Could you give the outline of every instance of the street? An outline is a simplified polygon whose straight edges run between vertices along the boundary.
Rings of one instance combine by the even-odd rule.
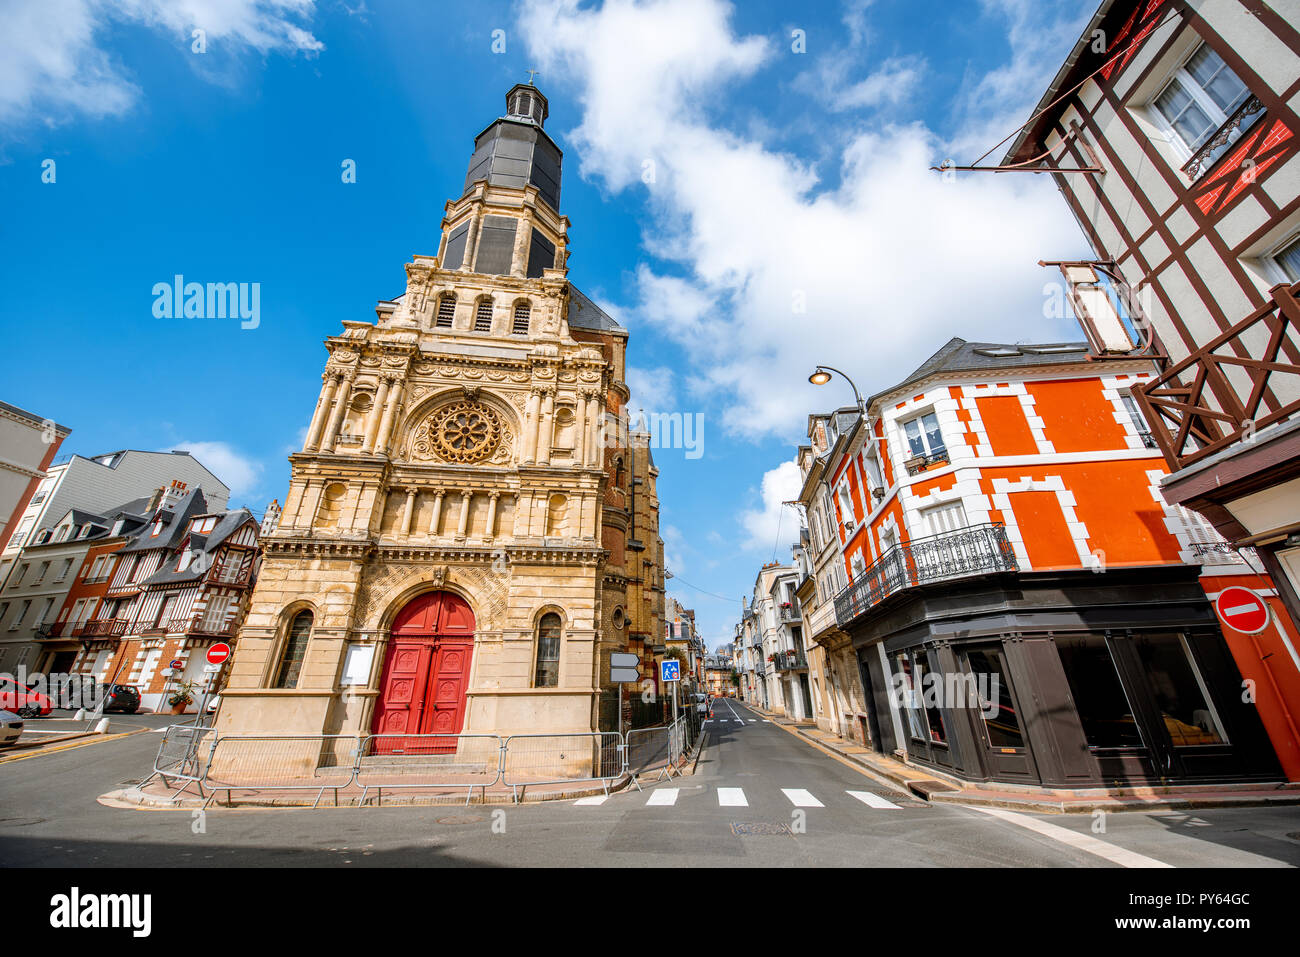
[[[1104,833],[1095,833],[1092,815],[1038,815],[929,804],[881,784],[829,756],[736,701],[718,698],[695,773],[604,797],[511,806],[382,807],[319,809],[138,810],[104,806],[96,798],[147,776],[160,736],[147,731],[0,764],[0,865],[10,867],[221,866],[505,866],[1160,867],[1271,867],[1300,865],[1300,807],[1109,814]]]

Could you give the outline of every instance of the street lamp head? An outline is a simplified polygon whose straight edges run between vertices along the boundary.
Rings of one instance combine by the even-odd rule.
[[[830,381],[832,377],[831,373],[819,368],[819,369],[809,376],[809,382],[816,385],[823,385]]]

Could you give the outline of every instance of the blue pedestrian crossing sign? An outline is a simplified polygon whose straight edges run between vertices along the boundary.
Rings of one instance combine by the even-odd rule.
[[[673,659],[669,659],[661,662],[661,680],[664,682],[679,681],[681,677],[680,672],[680,661]]]

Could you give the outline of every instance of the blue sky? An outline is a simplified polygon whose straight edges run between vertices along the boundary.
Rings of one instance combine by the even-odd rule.
[[[475,134],[502,112],[504,92],[535,66],[551,107],[547,128],[566,152],[562,211],[572,219],[570,278],[629,327],[633,407],[704,415],[704,456],[689,460],[680,448],[656,451],[673,594],[695,609],[710,647],[726,640],[760,564],[787,559],[798,516],[780,505],[798,486],[791,461],[808,412],[852,400],[841,382],[817,390],[805,380],[816,361],[847,369],[867,395],[896,381],[952,336],[1013,342],[1075,338],[1073,325],[1042,316],[1044,274],[1034,260],[1086,254],[1082,238],[1048,180],[1032,176],[976,176],[945,184],[925,168],[948,157],[970,161],[1024,120],[1096,5],[1096,0],[975,0],[919,5],[909,0],[723,3],[701,0],[577,4],[568,0],[460,3],[306,0],[18,0],[0,9],[0,289],[8,352],[2,399],[73,428],[63,450],[91,454],[119,448],[192,448],[234,488],[233,502],[260,510],[287,488],[287,454],[299,446],[318,391],[326,338],[345,320],[374,320],[374,301],[399,295],[410,255],[436,252],[443,202],[459,194]],[[261,283],[261,325],[244,331],[236,320],[155,319],[151,287],[179,273],[191,281]],[[357,183],[341,182],[343,160],[356,161]],[[194,28],[205,29],[206,53],[192,51]],[[504,31],[505,53],[493,53],[493,30]],[[44,161],[54,160],[55,182],[41,182]]]

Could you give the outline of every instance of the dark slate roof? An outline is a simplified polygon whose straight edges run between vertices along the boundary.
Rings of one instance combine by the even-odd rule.
[[[605,312],[575,286],[570,284],[571,301],[568,316],[568,323],[571,329],[576,328],[600,331],[618,330],[623,328],[620,324]]]
[[[137,532],[136,537],[119,550],[123,553],[147,551],[160,548],[176,548],[180,543],[188,526],[188,519],[206,511],[207,504],[201,488],[194,488],[186,493],[178,502],[167,508],[158,509],[154,513],[146,515],[146,525]],[[158,536],[151,536],[148,531],[152,526],[154,518],[162,517],[165,526]]]
[[[220,516],[214,528],[209,533],[193,533],[188,536],[189,551],[198,553],[208,560],[196,563],[192,560],[185,570],[177,571],[174,561],[169,561],[165,567],[144,580],[143,585],[182,583],[201,579],[211,567],[216,552],[235,531],[247,522],[256,520],[247,507],[213,514]],[[190,520],[200,518],[201,514],[190,515]],[[178,543],[178,547],[187,543],[183,537]],[[188,527],[189,519],[184,524]]]
[[[978,342],[968,342],[958,337],[953,337],[906,378],[897,384],[874,395],[868,401],[868,407],[883,396],[939,373],[975,372],[998,370],[1015,367],[1045,366],[1085,361],[1090,353],[1089,345],[1084,342],[1033,344],[1013,344]]]

